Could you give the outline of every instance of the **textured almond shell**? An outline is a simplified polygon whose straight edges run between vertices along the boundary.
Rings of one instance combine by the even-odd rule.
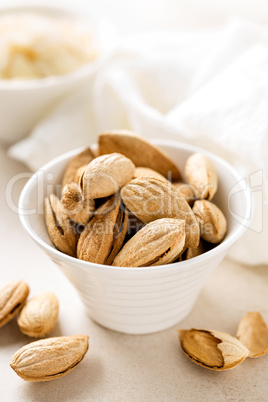
[[[111,265],[115,257],[121,248],[125,239],[128,230],[129,214],[127,208],[125,208],[125,211],[119,210],[119,211],[113,236],[113,242],[110,253],[106,261],[106,265]]]
[[[154,178],[140,178],[130,181],[121,191],[122,199],[127,208],[143,222],[148,223],[157,219],[166,218],[182,219],[186,221],[186,238],[185,243],[187,247],[197,247],[200,239],[199,226],[191,209],[184,197],[180,196],[171,183],[161,181]]]
[[[200,153],[193,153],[187,160],[185,166],[185,175],[188,183],[193,187],[197,199],[204,199],[211,200],[216,192],[218,187],[218,182],[217,175],[216,171],[212,162],[209,158],[204,155]]]
[[[239,364],[243,362],[248,355],[249,351],[238,339],[228,334],[219,331],[199,329],[194,328],[190,330],[179,330],[178,333],[182,349],[188,358],[196,364],[209,369],[217,371],[222,371],[234,368]],[[193,338],[188,340],[190,332],[195,332],[196,336]],[[198,333],[200,333],[200,337],[198,337]]]
[[[65,211],[66,215],[73,221],[80,225],[86,225],[91,217],[93,216],[95,208],[95,204],[94,200],[89,200],[85,204],[84,199],[81,188],[77,183],[66,184],[63,190],[62,195],[61,201]]]
[[[131,159],[135,165],[149,168],[158,172],[164,176],[173,180],[181,180],[181,175],[179,169],[166,153],[165,153],[157,147],[150,143],[143,137],[133,132],[125,130],[120,130],[99,134],[99,149],[101,155],[117,152],[122,154]]]
[[[76,247],[77,239],[75,234],[70,220],[66,214],[62,205],[61,201],[53,194],[49,195],[51,196],[45,198],[45,219],[46,225],[51,241],[57,249],[64,253],[72,256],[76,256]]]
[[[80,153],[72,158],[67,167],[65,171],[64,176],[62,182],[62,187],[63,189],[66,184],[70,184],[74,182],[77,182],[77,172],[81,166],[86,165],[87,165],[96,157],[90,148],[87,148]]]
[[[114,194],[123,186],[133,178],[135,169],[134,165],[130,159],[118,153],[114,153],[107,155],[103,155],[94,159],[88,166],[83,177],[83,193],[85,200],[90,199],[103,198]]]
[[[105,264],[113,247],[114,241],[114,229],[118,217],[120,204],[120,197],[113,196],[96,211],[96,215],[92,218],[85,228],[80,236],[77,247],[77,255],[79,259],[100,264]]]
[[[161,219],[151,222],[134,235],[123,247],[114,259],[113,266],[126,267],[141,267],[161,265],[167,264],[173,262],[177,257],[183,248],[185,241],[185,221],[177,219]]]
[[[262,315],[258,312],[249,312],[240,322],[238,327],[237,336],[240,341],[249,349],[249,357],[253,358],[262,356],[268,353],[268,328],[266,324],[263,319]]]
[[[18,320],[18,324],[21,331],[25,334],[31,337],[41,338],[51,333],[56,325],[58,318],[59,305],[57,297],[52,293],[48,292],[44,292],[36,296],[27,302],[21,311]]]
[[[200,236],[205,240],[211,243],[215,244],[220,243],[223,239],[227,231],[227,222],[225,217],[220,209],[213,203],[209,201],[205,200],[198,200],[194,202],[193,211],[198,222],[200,226]]]
[[[23,306],[28,296],[29,292],[29,288],[27,284],[23,281],[12,281],[4,285],[0,290],[0,327],[2,327],[12,319],[18,312]]]
[[[88,349],[88,341],[89,337],[85,335],[77,335],[73,336],[65,336],[45,339],[33,342],[19,349],[13,356],[11,360],[10,365],[15,372],[23,379],[27,381],[49,381],[65,375],[74,369],[81,361],[84,357]]]

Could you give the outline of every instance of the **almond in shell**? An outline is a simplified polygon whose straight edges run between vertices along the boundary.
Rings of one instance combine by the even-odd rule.
[[[116,131],[112,131],[100,134],[99,137],[99,149],[101,155],[117,152],[124,155],[133,161],[135,165],[149,168],[155,170],[165,177],[174,180],[181,180],[181,175],[179,169],[166,153],[146,140],[145,138],[133,132],[125,130],[120,130]]]
[[[29,293],[29,288],[27,284],[23,281],[12,281],[4,285],[0,290],[0,327],[2,327],[6,324],[18,313],[25,303]]]
[[[162,219],[156,220],[148,224],[132,237],[123,247],[114,260],[112,265],[120,267],[142,267],[162,265],[170,263],[176,260],[184,246],[185,240],[185,221],[177,219],[164,218],[166,219]]]
[[[208,242],[216,244],[222,241],[227,231],[227,222],[225,217],[221,210],[213,203],[209,201],[205,200],[198,200],[194,202],[193,211],[200,226],[200,236]]]
[[[85,202],[89,199],[94,199],[106,197],[114,194],[122,187],[132,179],[134,175],[135,167],[130,159],[118,153],[112,153],[108,155],[103,155],[96,158],[90,163],[84,173],[82,181],[83,194]]]
[[[211,160],[206,156],[200,153],[194,153],[187,159],[185,167],[185,175],[188,183],[193,187],[197,199],[204,199],[211,200],[216,192],[218,187],[218,180],[216,171],[214,166]]]
[[[20,329],[22,333],[31,337],[40,338],[44,337],[51,333],[54,328],[55,328],[58,318],[59,305],[57,297],[52,293],[48,292],[44,292],[34,297],[28,301],[22,309],[19,315],[18,320],[18,324]]]
[[[157,219],[166,218],[182,219],[186,221],[186,238],[185,243],[186,247],[197,247],[200,239],[199,226],[195,217],[189,205],[183,196],[180,195],[172,184],[168,182],[164,182],[154,178],[146,178],[142,177],[133,180],[123,187],[121,193],[123,201],[127,208],[144,223],[148,223]]]
[[[127,230],[128,224],[128,214],[127,209],[124,213],[120,208],[120,198],[118,195],[112,197],[97,209],[94,217],[89,222],[80,236],[77,247],[77,255],[79,259],[100,264],[110,264],[121,247],[123,243]]]
[[[77,335],[73,336],[65,336],[45,339],[33,342],[24,346],[15,353],[12,358],[10,364],[11,368],[25,381],[31,381],[35,382],[48,381],[64,376],[70,372],[81,362],[88,350],[88,341],[89,337],[85,335]]]
[[[45,220],[48,233],[52,242],[56,248],[64,253],[72,256],[76,256],[76,250],[77,238],[73,228],[73,224],[67,215],[61,202],[56,195],[52,194],[45,198]]]

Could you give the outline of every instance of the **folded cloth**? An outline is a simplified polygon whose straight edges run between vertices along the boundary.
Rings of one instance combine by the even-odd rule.
[[[9,151],[10,155],[26,163],[34,170],[56,156],[76,147],[89,144],[95,141],[97,133],[103,130],[126,128],[134,130],[149,138],[167,138],[191,143],[207,149],[225,158],[245,175],[262,172],[263,182],[256,183],[260,192],[268,185],[268,29],[235,18],[222,28],[198,32],[167,32],[126,37],[110,54],[107,62],[98,73],[93,84],[65,100],[38,124],[29,137],[12,146]],[[256,207],[252,225],[240,242],[232,250],[230,255],[237,260],[253,265],[268,263],[268,248],[264,246],[268,238],[268,204]]]

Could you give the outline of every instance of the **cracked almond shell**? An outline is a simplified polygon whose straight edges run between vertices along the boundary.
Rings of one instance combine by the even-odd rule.
[[[213,203],[209,201],[205,200],[197,200],[194,204],[193,209],[192,209],[198,222],[200,226],[200,236],[205,240],[210,243],[216,244],[220,243],[223,239],[227,231],[227,222],[225,217],[221,210]]]
[[[44,337],[51,333],[55,327],[57,323],[58,317],[59,305],[57,297],[52,293],[48,292],[44,292],[34,297],[28,301],[22,309],[19,315],[18,320],[18,324],[20,329],[22,333],[31,337],[39,338]]]
[[[128,227],[128,212],[123,212],[120,208],[120,197],[116,196],[113,196],[96,210],[96,214],[87,225],[80,236],[77,247],[77,257],[82,260],[88,261],[99,264],[111,264],[116,254],[120,249],[123,243]]]
[[[86,225],[91,217],[93,216],[95,208],[95,204],[94,200],[89,199],[86,203],[83,196],[82,191],[79,185],[75,183],[66,184],[63,190],[62,195],[61,201],[65,211],[66,215],[73,221],[80,225]]]
[[[27,284],[23,281],[11,281],[3,286],[0,290],[0,327],[2,327],[10,321],[21,309],[25,303],[29,293],[29,288]]]
[[[243,362],[243,361],[248,355],[249,351],[238,339],[228,334],[219,331],[199,329],[192,329],[190,330],[178,330],[178,334],[182,349],[188,358],[198,365],[212,370],[221,371],[231,369]]]
[[[176,260],[184,246],[185,240],[185,221],[177,219],[164,218],[156,220],[148,224],[134,235],[123,247],[114,260],[112,265],[120,267],[142,267],[162,265],[170,263]]]
[[[31,381],[35,382],[48,381],[64,376],[70,372],[81,362],[88,350],[88,341],[89,337],[85,335],[76,335],[72,336],[65,336],[45,339],[33,342],[24,346],[15,353],[12,358],[10,364],[11,368],[25,381]]]
[[[112,131],[105,133],[99,134],[99,149],[101,155],[117,152],[122,154],[131,159],[135,165],[152,169],[158,172],[165,177],[174,180],[181,180],[181,174],[178,168],[168,155],[159,148],[150,143],[143,137],[133,132],[125,130],[118,130],[116,131]]]
[[[197,221],[190,207],[184,197],[180,195],[172,184],[168,182],[164,182],[154,178],[146,178],[142,177],[133,180],[123,187],[121,191],[121,195],[124,203],[131,212],[144,223],[148,223],[157,219],[166,218],[182,219],[186,221],[186,236],[185,245],[188,247],[197,247],[200,239],[199,226]]]
[[[193,187],[197,199],[204,199],[211,200],[216,192],[218,187],[218,183],[217,174],[213,164],[211,160],[206,156],[200,153],[193,153],[187,160],[185,166],[185,175],[188,183]]]
[[[56,248],[66,254],[72,256],[76,256],[76,250],[77,238],[73,228],[72,222],[66,214],[63,206],[61,202],[56,195],[52,194],[50,196],[45,198],[45,219],[46,225],[51,241]]]
[[[249,357],[253,358],[262,356],[268,353],[268,328],[266,324],[263,319],[262,315],[258,312],[249,312],[240,322],[238,327],[237,336],[240,341],[246,346],[249,351]]]
[[[84,173],[82,182],[83,194],[85,201],[92,199],[103,198],[114,194],[122,187],[132,179],[134,175],[135,167],[132,161],[128,158],[118,153],[112,153],[108,155],[103,155],[96,158],[90,163]]]

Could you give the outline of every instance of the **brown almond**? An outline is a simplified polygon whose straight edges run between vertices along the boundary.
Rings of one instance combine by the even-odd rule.
[[[193,187],[197,199],[204,199],[211,200],[216,192],[217,191],[218,183],[217,174],[214,166],[211,160],[206,156],[200,153],[193,153],[187,160],[185,166],[185,175],[188,183]]]
[[[211,243],[215,244],[220,243],[223,239],[227,231],[227,222],[225,217],[221,210],[213,203],[209,201],[205,200],[198,200],[194,202],[193,211],[196,218],[199,223],[200,227],[200,236],[205,240]]]
[[[25,303],[29,293],[29,288],[27,284],[23,281],[11,281],[3,286],[0,290],[0,328],[9,322],[21,309]]]
[[[81,362],[88,350],[88,341],[89,337],[85,335],[77,335],[73,336],[64,336],[45,339],[33,342],[24,346],[15,353],[11,359],[10,366],[23,380],[35,382],[48,381],[64,376],[73,370]]]
[[[99,134],[99,150],[101,155],[117,152],[124,155],[133,161],[135,165],[149,168],[154,170],[166,177],[173,180],[181,180],[181,175],[179,170],[175,163],[171,160],[169,156],[159,148],[150,143],[143,137],[133,132],[125,130],[118,130]]]
[[[144,223],[148,223],[157,219],[166,218],[182,219],[186,221],[186,238],[185,243],[187,247],[198,247],[200,237],[199,230],[199,226],[193,213],[185,198],[179,195],[179,194],[172,184],[168,182],[164,182],[154,178],[142,178],[131,180],[121,191],[122,199],[127,208]]]
[[[104,204],[98,208],[95,215],[87,225],[80,236],[77,247],[77,255],[79,259],[100,264],[106,264],[111,263],[115,255],[122,245],[126,234],[128,221],[128,212],[124,213],[119,209],[120,205],[120,197],[116,196],[113,196]]]
[[[162,265],[170,263],[176,260],[184,246],[185,240],[185,221],[177,219],[171,219],[168,218],[156,220],[148,224],[132,237],[123,247],[114,260],[112,265],[120,267],[142,267]]]
[[[18,324],[20,329],[22,333],[31,337],[40,338],[44,337],[51,333],[55,327],[57,323],[58,317],[59,305],[57,297],[52,293],[48,292],[44,292],[34,297],[28,301],[22,309],[19,315],[18,320]]]
[[[72,256],[76,256],[76,250],[77,238],[73,228],[73,224],[69,218],[66,214],[63,206],[61,202],[56,195],[52,194],[50,196],[45,198],[45,219],[46,225],[51,241],[57,249],[64,253]]]
[[[66,215],[73,221],[80,225],[86,225],[91,217],[93,216],[95,208],[95,201],[90,199],[85,202],[82,191],[79,185],[75,183],[66,184],[63,190],[62,195],[61,201],[65,211]]]
[[[85,201],[89,199],[103,198],[114,194],[122,187],[132,179],[134,175],[135,167],[130,159],[118,153],[114,153],[107,155],[103,155],[94,159],[88,166],[83,177],[83,194]]]

